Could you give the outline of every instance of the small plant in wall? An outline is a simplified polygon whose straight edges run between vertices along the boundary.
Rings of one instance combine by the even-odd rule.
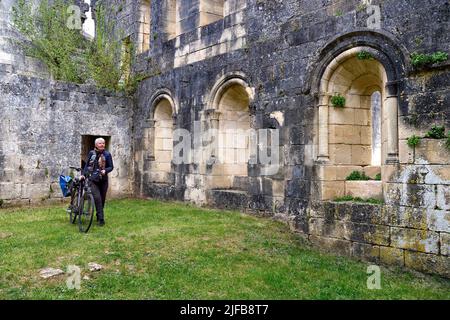
[[[371,180],[371,178],[367,176],[364,172],[357,171],[353,171],[349,176],[347,176],[346,180],[349,181],[366,181]]]
[[[334,108],[335,107],[341,108],[345,107],[346,100],[343,96],[338,93],[331,97],[331,102]]]
[[[365,51],[361,51],[359,52],[358,52],[357,56],[358,60],[372,60],[374,59],[372,55],[369,52]]]
[[[445,128],[446,127],[442,126],[433,125],[431,129],[426,133],[425,138],[436,139],[442,139],[446,138],[445,133]]]
[[[414,148],[419,144],[421,138],[415,135],[412,136],[407,139],[407,143],[409,147]]]
[[[448,53],[438,51],[431,54],[415,53],[414,52],[411,56],[411,61],[412,65],[416,68],[422,68],[431,66],[435,64],[443,62],[447,60],[448,60]]]

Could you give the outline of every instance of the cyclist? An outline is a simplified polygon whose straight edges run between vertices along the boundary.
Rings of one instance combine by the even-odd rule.
[[[85,179],[85,176],[89,174],[89,178],[91,182],[91,188],[94,198],[97,215],[97,221],[99,226],[104,226],[105,223],[104,218],[104,208],[108,186],[108,175],[113,169],[113,162],[111,154],[105,150],[105,141],[102,137],[95,140],[95,149],[89,152],[80,179]]]

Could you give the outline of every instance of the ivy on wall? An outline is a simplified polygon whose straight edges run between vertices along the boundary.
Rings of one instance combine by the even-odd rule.
[[[130,95],[134,93],[138,84],[144,77],[140,75],[131,75],[131,67],[135,53],[131,42],[121,43],[121,30],[115,30],[112,21],[107,19],[105,9],[99,5],[96,9],[96,37],[91,41],[83,37],[80,28],[70,28],[69,19],[73,19],[69,4],[67,0],[42,0],[37,8],[33,8],[30,1],[18,0],[12,11],[12,19],[14,25],[28,40],[21,43],[27,55],[39,59],[45,63],[56,80],[71,82],[82,84],[92,79],[98,87],[116,91],[123,91]]]

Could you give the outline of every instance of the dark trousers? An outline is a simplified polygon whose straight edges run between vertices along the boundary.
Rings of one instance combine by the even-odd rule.
[[[93,182],[92,181],[91,188],[95,203],[97,215],[97,220],[101,220],[100,221],[104,220],[104,211],[103,211],[105,203],[107,191],[108,189],[108,181],[107,179],[97,182]]]

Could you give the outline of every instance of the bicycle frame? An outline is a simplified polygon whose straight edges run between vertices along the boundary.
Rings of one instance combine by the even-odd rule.
[[[95,201],[93,197],[91,189],[91,184],[90,175],[89,173],[85,175],[84,179],[74,178],[73,183],[74,183],[71,188],[72,196],[77,196],[72,198],[71,203],[70,209],[71,215],[70,219],[71,223],[75,223],[78,217],[78,222],[80,231],[84,232],[88,231],[91,225],[94,212],[95,208]],[[84,220],[85,214],[89,212],[90,216],[87,227],[86,228],[82,227],[82,220]],[[75,169],[77,172],[81,172],[81,168],[70,167],[71,169]],[[85,207],[87,200],[90,206]],[[89,211],[84,211],[87,209]]]

